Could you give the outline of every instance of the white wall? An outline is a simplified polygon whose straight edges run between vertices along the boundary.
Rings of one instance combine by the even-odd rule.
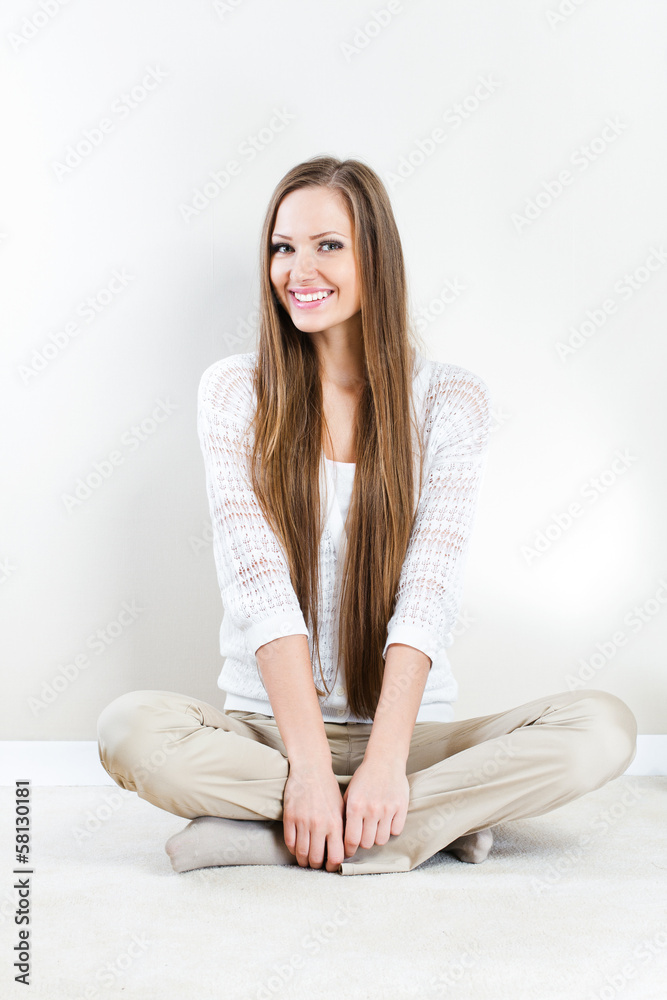
[[[204,2],[7,0],[0,11],[3,157],[0,256],[4,293],[2,570],[2,740],[91,740],[101,707],[125,690],[147,687],[180,690],[220,705],[218,631],[222,609],[209,541],[203,462],[196,433],[196,389],[202,370],[219,357],[255,348],[259,229],[272,188],[289,167],[317,153],[359,157],[379,172],[391,193],[409,267],[413,308],[427,310],[422,332],[433,357],[467,366],[487,381],[494,397],[494,433],[467,566],[460,638],[450,652],[461,690],[457,718],[492,712],[578,683],[615,692],[631,704],[643,733],[666,733],[664,661],[667,613],[664,312],[667,286],[665,5],[651,0],[367,3]],[[68,506],[63,498],[113,453],[118,462],[85,501]],[[91,635],[114,625],[126,604],[135,607],[108,645],[90,646]],[[84,655],[50,704],[36,705],[65,667]],[[87,135],[94,143],[75,166],[57,167]],[[233,160],[240,166],[224,189],[209,177]],[[567,358],[558,355],[575,327],[586,331]],[[552,526],[577,501],[580,513],[564,531]],[[544,552],[525,554],[551,524]],[[146,421],[143,441],[132,429]]]

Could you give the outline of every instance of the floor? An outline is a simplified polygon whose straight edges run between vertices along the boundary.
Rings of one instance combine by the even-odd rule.
[[[490,857],[480,865],[465,864],[442,851],[409,873],[348,876],[292,866],[236,866],[174,874],[164,851],[164,841],[187,823],[116,787],[32,787],[30,990],[13,982],[12,966],[20,928],[13,922],[18,898],[13,876],[14,789],[0,787],[3,883],[0,887],[0,997],[39,1000],[88,1000],[198,998],[205,1000],[388,1000],[450,997],[500,1000],[665,1000],[667,995],[667,777],[624,776],[544,816],[498,825]]]

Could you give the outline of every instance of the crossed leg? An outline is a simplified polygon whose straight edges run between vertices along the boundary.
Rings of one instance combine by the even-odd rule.
[[[491,827],[506,820],[541,815],[621,775],[636,754],[636,720],[627,705],[613,694],[590,689],[539,698],[503,712],[452,723],[416,723],[406,767],[410,788],[410,805],[403,832],[385,844],[361,849],[337,869],[342,875],[410,870],[443,848],[473,864],[486,857],[492,843]],[[229,713],[187,696],[165,691],[139,691],[120,696],[102,711],[98,724],[99,760],[121,787],[129,788],[159,807],[195,821],[168,841],[167,851],[176,870],[219,864],[297,864],[282,839],[282,796],[290,765],[274,718],[247,713]],[[371,724],[325,724],[335,771],[343,788],[363,758]]]

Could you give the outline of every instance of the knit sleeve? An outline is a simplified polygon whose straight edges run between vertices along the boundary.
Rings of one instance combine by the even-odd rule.
[[[252,487],[245,463],[251,449],[245,429],[252,414],[249,406],[252,400],[251,384],[252,372],[242,355],[235,355],[213,364],[202,375],[198,390],[197,427],[205,465],[206,485],[212,525],[215,564],[225,614],[230,616],[234,625],[245,633],[248,645],[254,654],[260,646],[278,637],[296,634],[309,634],[299,602],[292,585],[286,556],[275,534],[264,516]]]
[[[443,364],[427,398],[429,432],[425,462],[425,480],[397,589],[393,613],[388,623],[383,659],[390,644],[399,643],[413,646],[427,655],[433,664],[453,642],[452,630],[460,609],[463,571],[469,543],[476,502],[486,462],[490,422],[490,397],[488,387],[478,376],[458,366]]]

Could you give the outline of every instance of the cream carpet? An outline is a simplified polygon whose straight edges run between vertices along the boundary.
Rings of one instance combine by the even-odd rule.
[[[33,787],[31,930],[30,988],[14,983],[17,890],[13,889],[13,788],[0,787],[3,883],[0,887],[0,996],[5,1000],[89,1000],[199,998],[206,1000],[426,1000],[444,997],[507,1000],[666,1000],[667,990],[667,777],[624,776],[544,816],[499,825],[490,858],[480,865],[467,865],[442,851],[409,873],[348,876],[292,866],[238,866],[175,874],[162,845],[188,821],[155,808],[132,793],[113,787]]]

